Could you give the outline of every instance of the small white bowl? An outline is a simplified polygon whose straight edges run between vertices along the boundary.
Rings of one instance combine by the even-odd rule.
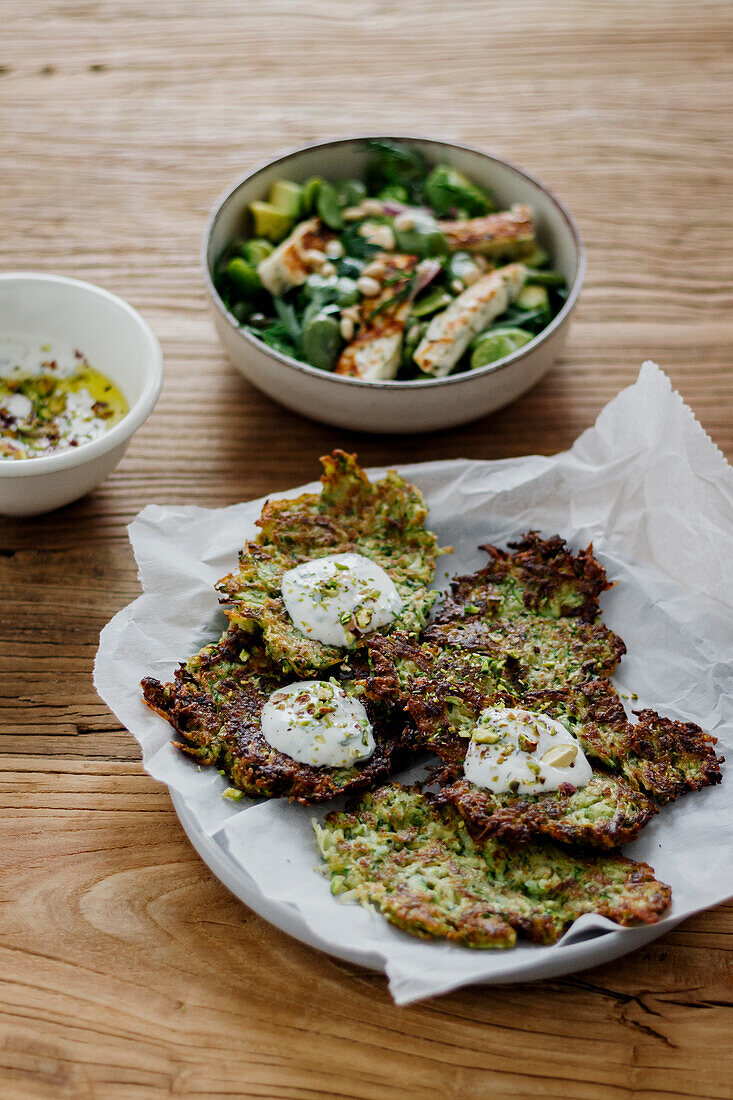
[[[157,404],[163,381],[163,360],[158,340],[142,317],[122,299],[95,285],[65,277],[27,272],[0,274],[0,335],[80,348],[92,366],[108,376],[124,394],[130,411],[102,437],[72,449],[41,457],[0,461],[0,514],[20,516],[38,515],[72,502],[96,487],[119,463],[134,432],[142,425]]]
[[[514,354],[482,368],[436,380],[369,382],[328,373],[275,351],[243,329],[218,296],[213,279],[214,265],[232,240],[248,231],[248,204],[264,197],[275,179],[288,178],[300,183],[312,175],[327,178],[363,177],[368,157],[365,135],[304,147],[272,160],[240,179],[217,202],[205,233],[202,260],[217,333],[231,361],[250,382],[283,405],[319,421],[349,429],[383,433],[413,433],[448,428],[474,420],[513,401],[542,377],[562,351],[570,318],[584,278],[585,258],[581,238],[567,210],[544,186],[523,171],[502,160],[469,147],[428,138],[395,137],[421,149],[431,163],[445,160],[494,194],[501,208],[524,202],[533,209],[540,244],[550,253],[552,266],[564,276],[570,293],[562,310],[540,334]]]

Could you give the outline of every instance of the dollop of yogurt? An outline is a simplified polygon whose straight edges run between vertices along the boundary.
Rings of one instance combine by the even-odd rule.
[[[563,724],[547,715],[516,708],[486,708],[480,716],[469,743],[464,765],[464,775],[475,785],[496,793],[511,792],[519,794],[533,794],[556,790],[565,782],[578,789],[586,786],[592,777],[592,769],[577,740]]]
[[[0,409],[4,410],[8,415],[19,421],[27,419],[30,415],[32,411],[32,404],[28,397],[19,393],[13,393],[0,398]]]
[[[325,644],[346,647],[353,646],[359,637],[391,623],[402,609],[402,600],[390,576],[378,565],[359,553],[341,553],[304,562],[284,574],[281,587],[285,607],[293,622],[304,634]]]
[[[299,762],[313,766],[334,768],[349,767],[372,756],[375,749],[373,730],[364,706],[359,700],[348,695],[337,683],[320,681],[302,681],[278,689],[270,695],[263,709],[261,719],[262,734],[272,747]]]

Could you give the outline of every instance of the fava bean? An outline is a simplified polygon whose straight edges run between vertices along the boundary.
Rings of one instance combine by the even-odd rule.
[[[331,230],[340,230],[343,226],[342,210],[337,190],[331,183],[323,182],[320,187],[316,199],[316,209],[319,217]]]
[[[234,257],[227,263],[226,274],[239,292],[247,296],[251,296],[261,289],[261,283],[255,268],[241,257]]]
[[[302,336],[302,347],[304,356],[307,362],[316,367],[329,371],[333,370],[342,344],[339,321],[335,315],[321,312],[307,322],[304,326]]]

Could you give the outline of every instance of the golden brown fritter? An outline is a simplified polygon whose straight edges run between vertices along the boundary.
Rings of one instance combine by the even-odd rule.
[[[338,553],[357,552],[379,564],[391,577],[404,603],[393,627],[417,635],[438,595],[427,588],[433,578],[438,548],[435,536],[424,528],[427,511],[421,492],[391,471],[372,485],[352,454],[336,451],[321,459],[324,467],[322,492],[266,503],[257,525],[262,529],[256,540],[245,543],[237,569],[217,584],[229,620],[241,630],[262,637],[268,653],[283,669],[300,673],[328,668],[342,660],[345,650],[307,637],[293,623],[284,606],[281,590],[283,574],[304,561]],[[353,625],[353,641],[357,642],[361,632]]]
[[[416,738],[445,762],[438,780],[446,786],[441,798],[456,804],[477,836],[496,835],[520,841],[536,833],[560,840],[609,847],[632,840],[665,801],[720,781],[720,763],[713,748],[715,740],[696,726],[664,719],[650,710],[640,712],[636,724],[629,721],[609,675],[614,671],[626,646],[599,621],[598,597],[610,584],[590,548],[573,556],[559,537],[544,540],[532,531],[508,553],[491,546],[484,547],[492,557],[488,567],[453,582],[452,595],[418,643],[397,633],[367,642],[369,665],[360,672],[370,696],[402,706],[414,725]],[[562,722],[575,735],[595,770],[594,781],[587,787],[527,796],[495,795],[460,778],[468,741],[482,710],[497,703],[546,713]]]
[[[306,804],[323,801],[345,792],[367,790],[390,775],[396,763],[404,760],[411,748],[403,736],[404,723],[398,714],[394,722],[385,706],[365,701],[377,744],[374,754],[360,765],[335,769],[305,765],[271,747],[261,732],[261,711],[271,693],[294,679],[284,673],[255,640],[235,628],[228,630],[219,641],[205,647],[177,670],[173,681],[165,685],[150,677],[141,681],[146,704],[169,721],[183,740],[173,744],[203,764],[216,766],[226,774],[234,787],[253,797],[285,797]]]
[[[378,907],[389,922],[419,938],[441,937],[472,948],[505,948],[514,946],[518,932],[537,943],[554,943],[576,918],[585,913],[599,913],[622,925],[657,922],[670,904],[671,888],[656,880],[652,868],[614,853],[597,855],[547,843],[531,843],[515,849],[494,838],[475,841],[452,806],[438,806],[416,790],[392,784],[362,798],[350,812],[328,814],[322,827],[315,825],[319,847],[330,877],[332,893]]]

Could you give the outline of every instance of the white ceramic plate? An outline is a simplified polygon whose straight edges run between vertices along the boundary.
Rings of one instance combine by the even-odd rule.
[[[300,911],[290,904],[265,898],[252,879],[217,841],[203,831],[180,794],[171,789],[171,796],[175,810],[192,845],[216,877],[241,901],[271,924],[309,946],[353,964],[384,972],[384,962],[379,956],[360,947],[355,943],[326,943],[311,929]],[[516,962],[491,979],[489,984],[507,984],[517,981],[548,979],[611,961],[643,946],[674,928],[683,918],[666,918],[663,924],[615,930],[590,930],[584,938],[569,939],[562,944],[561,951],[552,952],[524,943],[522,949],[500,954],[504,959],[514,958]]]
[[[191,506],[148,507],[129,529],[145,593],[105,627],[95,668],[95,683],[104,700],[140,742],[147,772],[169,786],[179,816],[194,846],[220,880],[254,911],[305,943],[356,964],[386,969],[395,998],[401,1003],[476,981],[498,983],[554,977],[616,958],[654,940],[691,914],[724,900],[733,886],[729,853],[733,837],[733,813],[725,784],[680,799],[653,820],[625,854],[649,863],[674,892],[670,914],[654,926],[623,929],[600,917],[582,916],[560,943],[545,948],[525,943],[508,952],[471,951],[443,942],[426,943],[400,932],[372,911],[331,898],[326,879],[314,872],[318,859],[308,810],[281,800],[234,804],[221,797],[227,783],[214,768],[199,768],[170,745],[170,726],[143,706],[138,685],[144,674],[168,680],[176,665],[215,636],[222,619],[213,584],[232,567],[243,539],[253,536],[263,499],[212,511]],[[637,385],[621,394],[568,454],[488,462],[458,460],[421,464],[400,470],[423,489],[430,509],[429,525],[442,543],[456,547],[438,574],[472,571],[486,559],[475,548],[486,540],[502,545],[529,526],[570,537],[576,549],[591,542],[617,585],[603,597],[604,620],[625,639],[629,650],[615,679],[621,693],[639,692],[638,707],[650,706],[678,720],[696,721],[719,737],[722,755],[733,751],[733,684],[725,658],[733,644],[733,598],[719,551],[733,528],[733,489],[728,468],[658,369],[647,364]],[[695,589],[690,589],[690,552],[695,554]],[[673,460],[677,474],[672,484],[666,474]]]

